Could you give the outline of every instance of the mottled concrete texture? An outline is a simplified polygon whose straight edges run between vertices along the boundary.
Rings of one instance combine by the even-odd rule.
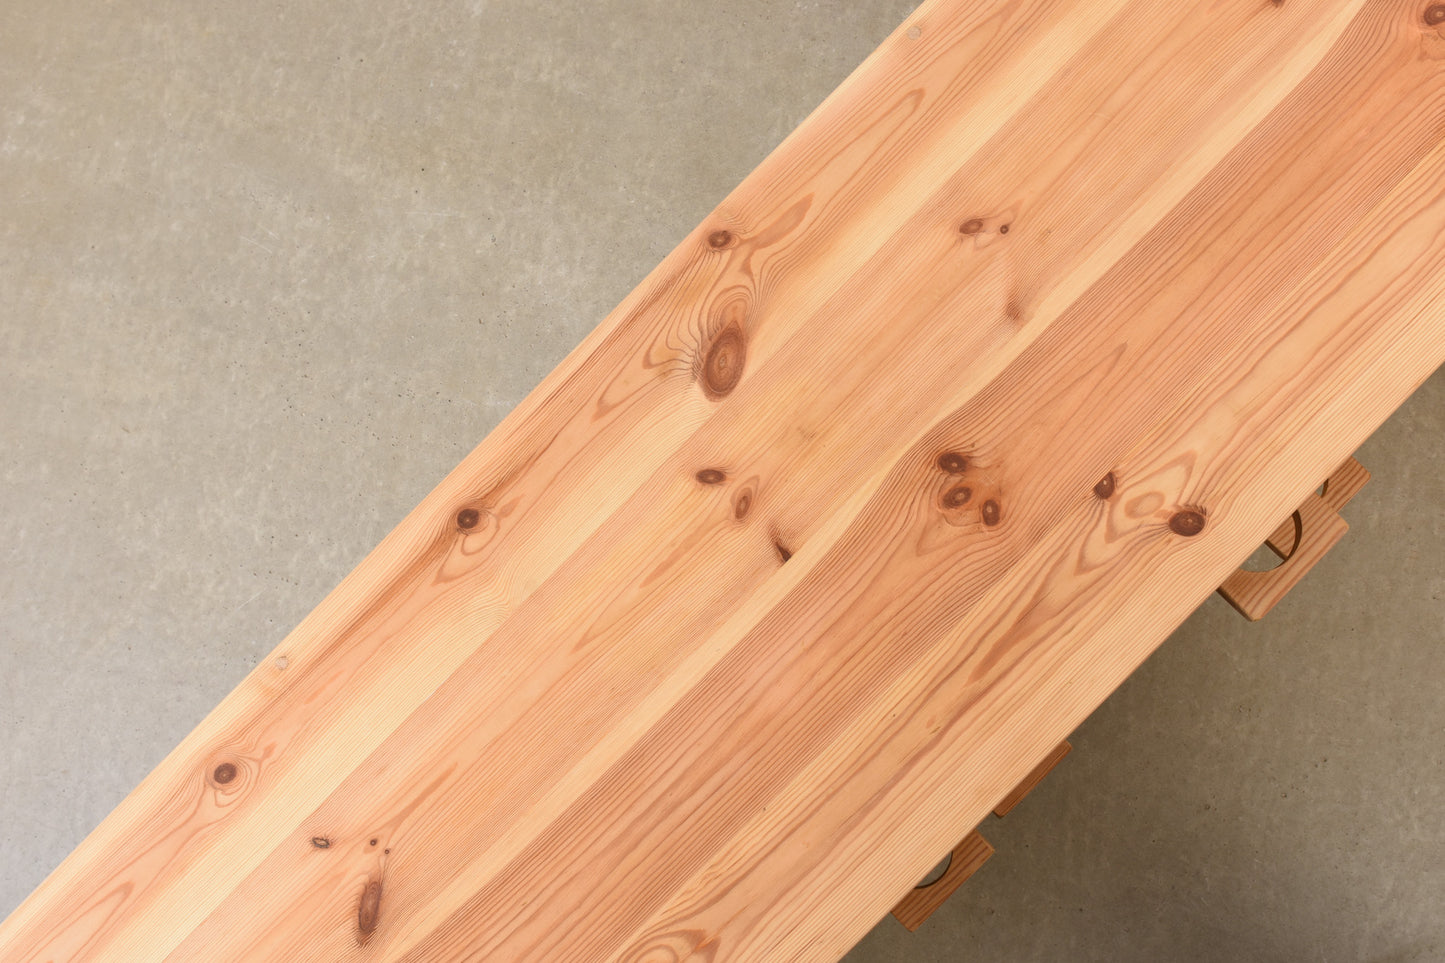
[[[92,3],[8,4],[0,34],[0,701],[0,916],[8,912],[280,638],[755,164],[909,12],[904,0],[649,2],[474,0]],[[1347,511],[1353,532],[1266,622],[1252,626],[1211,600],[1075,735],[1076,752],[1006,821],[985,826],[999,854],[915,936],[885,919],[848,960],[1420,961],[1445,959],[1445,376],[1436,376],[1363,450],[1376,479]]]

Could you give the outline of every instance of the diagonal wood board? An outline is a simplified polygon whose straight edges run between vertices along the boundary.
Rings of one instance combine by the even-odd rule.
[[[572,353],[78,848],[0,928],[1,960],[835,960],[1128,675],[1445,356],[1445,5],[1417,0],[976,0],[925,3]]]

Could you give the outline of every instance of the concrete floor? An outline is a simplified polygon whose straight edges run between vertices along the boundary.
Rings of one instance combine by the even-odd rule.
[[[10,3],[0,35],[0,731],[0,916],[9,912],[221,697],[737,182],[911,9],[905,0],[649,2],[645,0],[172,3]],[[1435,376],[1363,451],[1377,478],[1347,511],[1353,532],[1267,622],[1252,626],[1211,600],[1075,736],[1076,751],[1013,816],[985,827],[999,854],[915,936],[886,919],[848,958],[853,963],[904,960],[1363,960],[1391,963],[1445,959],[1445,374]]]

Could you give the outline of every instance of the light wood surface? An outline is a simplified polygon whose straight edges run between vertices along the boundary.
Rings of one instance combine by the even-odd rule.
[[[1167,636],[1445,357],[1445,5],[1409,0],[978,0],[926,3],[688,238],[0,925],[0,960],[835,960]]]

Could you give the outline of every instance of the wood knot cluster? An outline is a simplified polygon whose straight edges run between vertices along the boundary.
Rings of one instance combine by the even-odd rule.
[[[972,217],[959,224],[958,233],[964,237],[975,237],[989,233],[990,229],[988,220],[980,217]],[[1011,225],[1004,222],[991,230],[1000,235],[1007,235],[1011,229]]]
[[[1002,510],[1000,503],[993,493],[995,486],[991,484],[985,473],[976,472],[969,456],[960,450],[946,450],[937,455],[935,462],[937,469],[947,477],[944,486],[937,496],[937,504],[950,525],[964,525],[972,515],[972,506],[977,504],[977,517],[985,526],[992,527],[1001,522]]]

